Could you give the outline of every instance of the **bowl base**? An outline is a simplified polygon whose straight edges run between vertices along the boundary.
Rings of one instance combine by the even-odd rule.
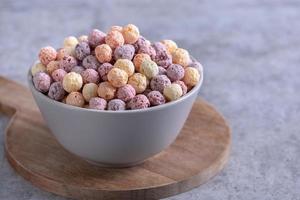
[[[91,164],[95,165],[99,167],[108,168],[126,168],[135,166],[140,164],[144,162],[144,160],[142,161],[140,161],[132,163],[117,164],[105,163],[98,162],[86,159],[83,159],[86,161]]]

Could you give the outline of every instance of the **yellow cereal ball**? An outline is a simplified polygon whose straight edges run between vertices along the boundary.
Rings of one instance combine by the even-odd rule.
[[[114,67],[124,70],[127,73],[128,77],[134,74],[135,68],[134,69],[134,64],[132,63],[133,62],[127,59],[119,59],[115,62]]]
[[[185,67],[190,63],[190,59],[189,54],[187,50],[181,48],[177,48],[172,54],[173,63],[175,64],[179,64],[183,66],[184,67]]]
[[[174,41],[170,40],[162,40],[161,43],[163,43],[166,47],[168,52],[171,54],[178,48],[176,43]]]
[[[122,33],[118,32],[120,31],[113,30],[109,32],[108,33],[105,38],[105,40],[106,44],[108,44],[112,49],[116,49],[115,48],[124,44],[124,39]]]
[[[77,38],[73,36],[68,36],[70,37],[65,38],[63,44],[63,46],[69,56],[70,55],[75,56],[75,48],[78,43],[78,42]]]
[[[51,73],[57,69],[59,69],[59,61],[52,61],[50,62],[49,62],[46,68],[46,69],[48,73],[49,74],[53,74]]]
[[[82,35],[78,37],[78,41],[79,43],[82,42],[88,42],[88,36],[86,35]]]
[[[75,106],[79,107],[83,107],[85,102],[84,99],[83,95],[79,92],[72,92],[67,96],[66,100],[66,104]]]
[[[182,95],[183,94],[182,89],[180,85],[175,83],[173,83],[171,84],[166,86],[163,92],[164,96],[168,99],[166,100],[173,101],[180,98]]]
[[[115,96],[117,89],[114,87],[108,82],[101,82],[99,85],[97,92],[99,97],[104,98],[102,99],[108,100],[113,99]]]
[[[66,74],[63,79],[63,87],[68,93],[73,92],[79,91],[81,88],[83,83],[83,79],[82,79],[81,75],[75,72],[71,72],[67,74]]]
[[[140,73],[134,73],[130,78],[129,76],[128,84],[130,84],[135,90],[137,94],[140,93],[144,92],[147,87],[147,80],[146,76]]]
[[[120,26],[112,26],[109,31],[118,31],[122,33],[123,28]]]
[[[200,80],[200,76],[199,71],[195,68],[191,67],[187,67],[185,70],[185,72],[184,76],[183,81],[188,87],[192,87],[196,85],[199,81]]]
[[[154,61],[145,59],[142,63],[140,69],[141,73],[145,75],[146,77],[150,79],[157,75],[158,75],[159,71],[158,67],[156,63]]]
[[[113,86],[118,88],[123,86],[127,84],[128,79],[128,75],[124,70],[117,68],[113,68],[108,72],[107,76],[108,80]]]
[[[87,84],[86,84],[83,86],[82,93],[83,96],[86,101],[89,102],[90,99],[94,97],[98,97],[97,96],[98,85],[94,83],[89,83]]]
[[[150,56],[149,55],[144,53],[139,53],[141,54],[136,54],[133,60],[133,61],[136,71],[141,72],[140,67],[143,61],[147,59],[147,60],[151,60]]]
[[[59,61],[63,59],[63,57],[67,56],[68,54],[64,48],[59,48],[57,51],[57,60]]]
[[[31,73],[33,77],[36,73],[41,72],[45,72],[46,71],[46,67],[41,63],[37,61],[38,62],[35,62],[33,66],[31,68]]]
[[[124,26],[122,31],[125,42],[125,43],[130,44],[131,44],[135,43],[138,39],[140,35],[139,30],[136,26],[132,24],[127,24],[129,25]]]
[[[95,49],[95,55],[97,59],[100,63],[110,62],[112,58],[112,50],[110,46],[106,44],[101,44],[103,45],[98,45]]]

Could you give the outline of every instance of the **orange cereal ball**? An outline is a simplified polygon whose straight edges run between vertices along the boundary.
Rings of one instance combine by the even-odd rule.
[[[83,107],[85,102],[84,99],[83,95],[79,92],[72,92],[67,96],[66,100],[66,104],[79,107]]]
[[[177,48],[172,54],[173,63],[176,64],[183,65],[181,66],[186,67],[190,62],[190,58],[189,54],[187,50],[181,48]]]
[[[48,73],[49,74],[53,74],[51,73],[57,69],[59,69],[59,61],[52,61],[50,62],[49,62],[46,68],[46,69]]]
[[[106,44],[108,44],[112,49],[116,49],[115,48],[124,44],[124,39],[122,33],[118,32],[120,31],[113,30],[109,32],[108,33],[105,38],[105,40]]]
[[[191,67],[187,67],[185,70],[185,75],[184,73],[183,81],[188,87],[192,87],[196,85],[199,81],[200,79],[200,75],[199,71],[195,68]]]
[[[134,66],[134,65],[130,60],[126,59],[119,59],[115,62],[114,67],[124,70],[127,73],[128,77],[129,77],[134,74],[135,69]]]
[[[182,95],[183,93],[182,89],[180,85],[175,83],[173,83],[171,84],[166,86],[164,89],[163,93],[164,95],[167,99],[167,100],[172,101],[179,99]]]
[[[133,60],[133,61],[136,71],[141,72],[141,68],[140,70],[141,65],[144,60],[151,60],[150,56],[149,55],[144,53],[139,53],[141,54],[136,54]]]
[[[82,35],[78,37],[78,40],[79,44],[81,42],[87,42],[88,44],[88,36],[86,35]]]
[[[140,93],[144,92],[146,90],[147,86],[147,80],[146,76],[140,73],[134,73],[133,75],[129,77],[128,84],[132,86],[135,90],[137,94]]]
[[[97,59],[100,63],[110,62],[112,58],[112,50],[110,46],[106,44],[101,44],[103,45],[98,45],[95,49],[95,55]]]
[[[101,82],[99,85],[97,92],[99,97],[100,97],[106,100],[109,100],[114,98],[117,90],[111,83],[107,82]]]
[[[82,94],[84,98],[88,103],[90,99],[94,97],[98,97],[97,96],[98,85],[94,83],[87,83],[89,84],[85,84],[82,90]]]
[[[157,75],[158,75],[159,72],[157,64],[153,61],[151,60],[147,60],[147,59],[143,61],[140,68],[142,74],[143,74],[148,78],[150,79]]]
[[[63,79],[63,87],[68,93],[73,92],[79,91],[81,88],[83,84],[83,80],[80,74],[79,74],[75,72],[71,72],[67,74],[66,74]]]
[[[66,50],[67,49],[61,48],[60,47],[57,51],[57,60],[59,61],[63,59],[63,57],[67,56],[68,54]]]
[[[132,24],[127,24],[129,25],[124,26],[122,32],[125,42],[125,43],[130,44],[134,44],[138,39],[140,35],[139,30],[136,26]]]
[[[41,72],[45,72],[46,71],[46,67],[41,63],[37,61],[38,62],[35,62],[33,66],[31,68],[31,73],[33,77],[36,73]]]
[[[117,68],[112,68],[108,73],[107,77],[109,82],[110,82],[113,86],[118,88],[123,86],[127,84],[128,78],[128,74],[124,70]]]
[[[57,52],[56,51],[53,47],[49,46],[48,46],[41,48],[41,49],[39,53],[39,59],[40,61],[43,65],[47,66],[49,62],[55,60],[57,56]]]
[[[118,31],[122,33],[123,28],[120,26],[112,26],[109,31]]]
[[[161,43],[163,43],[166,47],[167,51],[171,54],[178,48],[176,43],[174,41],[170,40],[162,40]]]

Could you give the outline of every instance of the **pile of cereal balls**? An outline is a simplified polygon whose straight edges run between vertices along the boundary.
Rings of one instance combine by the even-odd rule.
[[[168,40],[152,43],[140,35],[139,30],[134,24],[129,24],[123,27],[119,26],[112,26],[106,34],[99,30],[95,29],[91,31],[89,35],[83,35],[77,38],[72,36],[65,38],[63,44],[63,48],[58,49],[48,46],[41,49],[39,53],[39,61],[32,66],[31,71],[35,88],[39,91],[48,95],[51,99],[71,105],[90,109],[105,110],[125,110],[142,109],[154,106],[158,106],[178,99],[184,95],[190,90],[199,82],[202,69],[202,65],[195,60],[190,58],[188,51],[178,47],[174,41]]]

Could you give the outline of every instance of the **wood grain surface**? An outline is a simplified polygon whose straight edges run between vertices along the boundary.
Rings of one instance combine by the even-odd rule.
[[[196,101],[185,125],[177,139],[169,148],[141,164],[134,167],[121,169],[103,168],[90,164],[66,151],[62,147],[52,135],[44,122],[38,109],[30,93],[27,88],[0,76],[0,111],[12,117],[6,131],[5,146],[6,156],[13,168],[22,176],[33,184],[42,189],[60,195],[77,199],[120,199],[124,200],[131,199],[137,200],[144,199],[159,199],[187,191],[204,183],[218,173],[228,161],[231,143],[231,134],[230,129],[223,117],[210,105],[201,99]]]

